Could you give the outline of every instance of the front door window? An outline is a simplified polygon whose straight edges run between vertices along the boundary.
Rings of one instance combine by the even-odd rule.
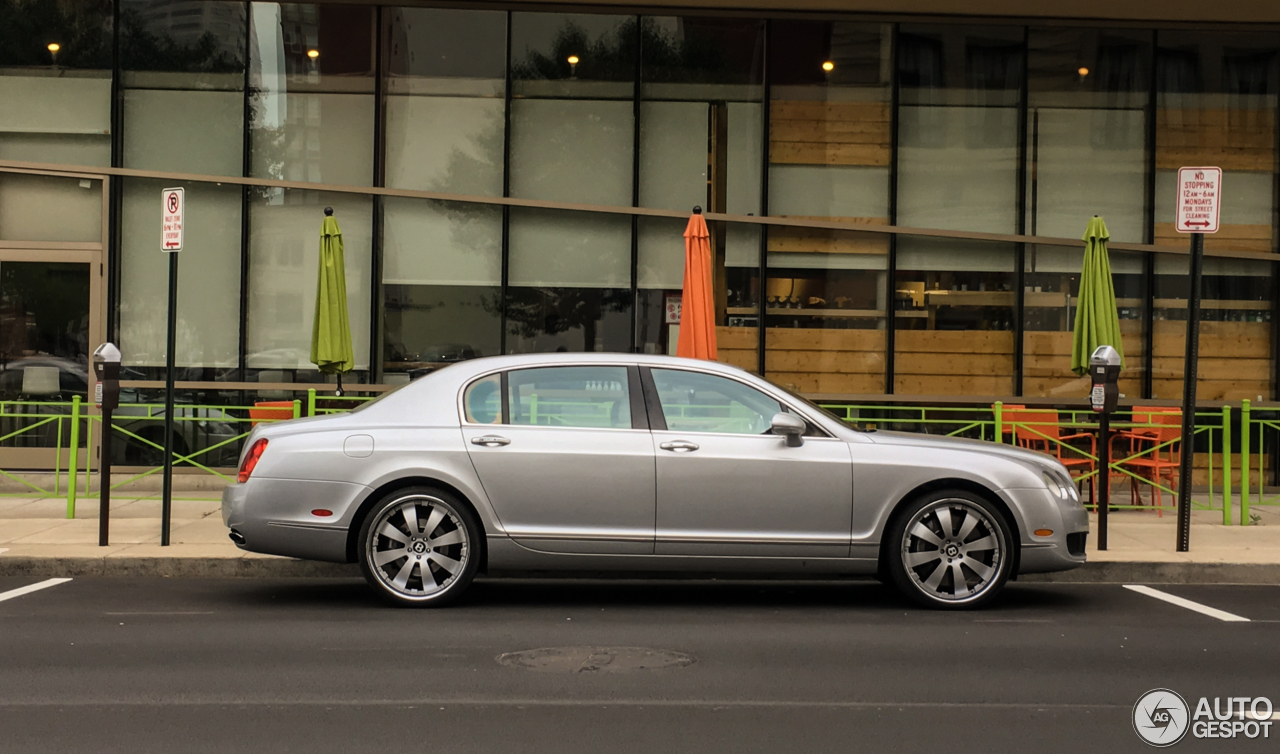
[[[779,402],[763,393],[742,383],[723,377],[701,373],[676,370],[654,369],[650,372],[657,390],[668,431],[687,433],[764,434],[770,430],[772,417],[783,410]]]

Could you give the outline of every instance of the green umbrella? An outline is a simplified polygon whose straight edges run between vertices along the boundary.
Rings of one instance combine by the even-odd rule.
[[[1112,345],[1120,355],[1122,366],[1124,359],[1116,300],[1107,249],[1109,234],[1103,219],[1095,215],[1090,221],[1084,236],[1085,250],[1073,336],[1071,368],[1078,375],[1087,375],[1090,355],[1099,345]]]
[[[355,368],[348,310],[342,235],[331,208],[326,208],[320,236],[320,259],[315,314],[310,357],[322,373],[337,375],[338,384],[337,393],[342,395],[341,374]]]

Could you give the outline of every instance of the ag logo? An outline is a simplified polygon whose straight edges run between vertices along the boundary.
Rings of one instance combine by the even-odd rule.
[[[1187,733],[1189,720],[1189,709],[1185,700],[1177,693],[1167,689],[1155,689],[1144,694],[1134,706],[1132,720],[1135,732],[1147,743],[1156,747],[1166,747],[1178,743]]]

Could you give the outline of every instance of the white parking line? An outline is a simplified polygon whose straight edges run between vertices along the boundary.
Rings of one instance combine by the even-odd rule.
[[[1247,618],[1214,608],[1142,585],[1124,585],[1125,588],[1220,620],[1228,622],[1251,622]]]
[[[0,593],[0,602],[12,599],[57,585],[71,581],[71,578],[52,578],[47,580],[26,586]]]

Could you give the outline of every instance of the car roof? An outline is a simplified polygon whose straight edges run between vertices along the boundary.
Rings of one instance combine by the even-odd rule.
[[[739,367],[719,362],[662,355],[605,352],[556,352],[494,356],[468,360],[448,368],[460,375],[462,370],[474,375],[497,370],[542,366],[593,364],[609,365],[626,364],[655,367],[688,368],[729,373],[745,373]]]

